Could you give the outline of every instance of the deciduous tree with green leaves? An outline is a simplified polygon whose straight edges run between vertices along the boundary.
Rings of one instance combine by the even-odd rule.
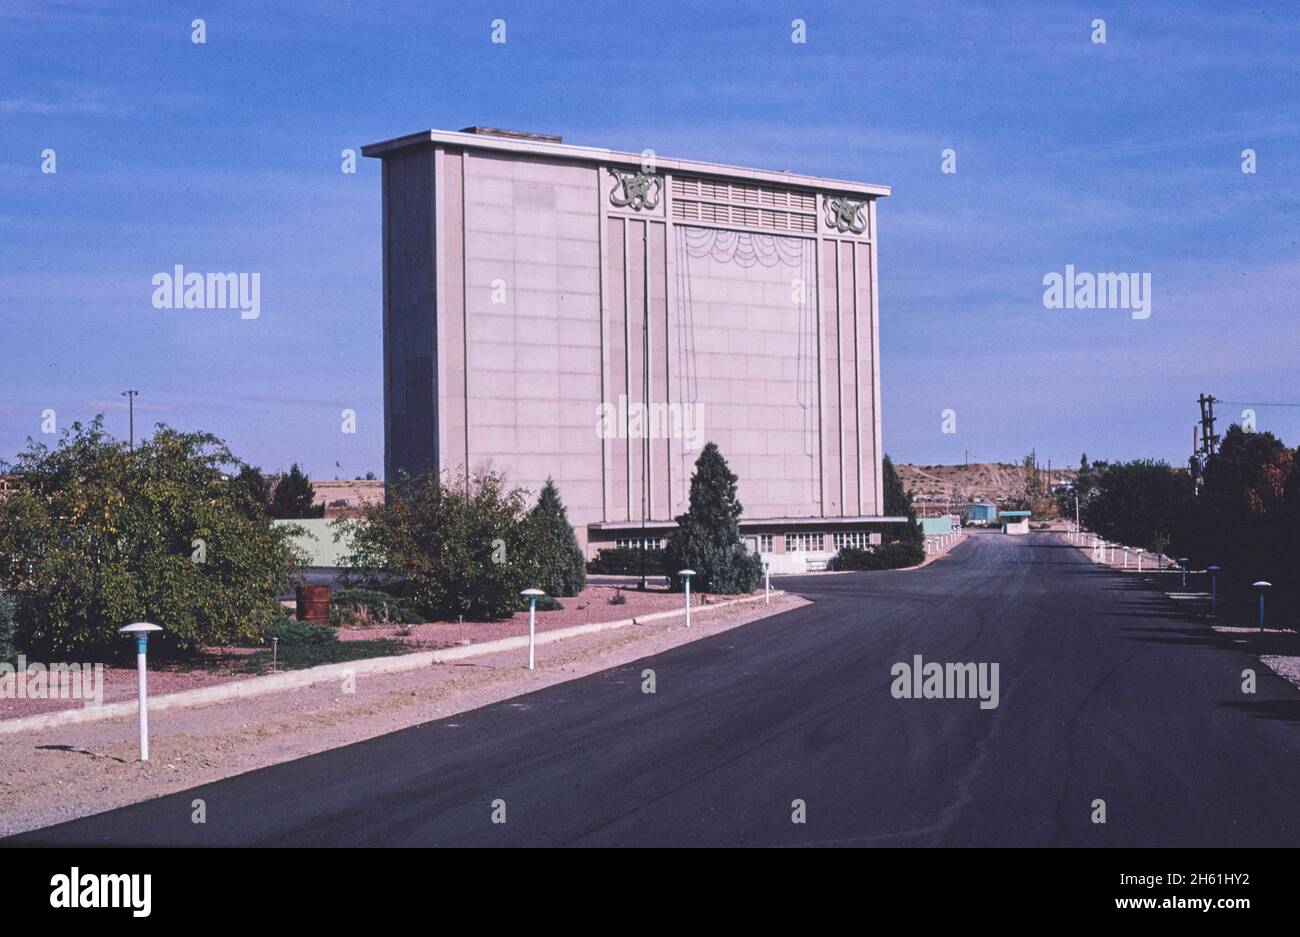
[[[15,644],[27,654],[94,654],[104,656],[130,651],[117,629],[143,619],[165,628],[151,646],[163,653],[189,652],[204,646],[258,640],[282,612],[278,600],[301,561],[291,544],[292,529],[274,526],[258,511],[247,488],[233,483],[226,473],[241,464],[222,441],[208,433],[185,433],[160,425],[132,450],[105,432],[99,416],[88,425],[72,424],[53,448],[30,441],[10,469],[18,475],[17,487],[0,504],[0,589],[15,600]]]
[[[471,476],[425,473],[419,476],[402,476],[390,488],[386,503],[367,506],[361,519],[338,522],[352,533],[352,550],[345,562],[352,568],[349,580],[408,598],[430,616],[487,620],[505,618],[520,608],[520,591],[528,586],[536,567],[525,521],[527,492],[507,486],[501,475],[488,471]]]

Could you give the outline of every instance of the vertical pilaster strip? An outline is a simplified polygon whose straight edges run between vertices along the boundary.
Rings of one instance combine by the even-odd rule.
[[[665,172],[663,192],[664,212],[664,265],[665,329],[663,367],[665,395],[664,399],[665,405],[672,401],[672,387],[671,352],[674,336],[681,337],[676,304],[676,291],[672,288],[675,281],[675,230],[672,218],[672,175]],[[675,448],[679,450],[685,447],[685,439],[675,440],[671,435],[665,440],[664,455],[664,484],[666,511],[666,520],[674,515],[672,463]],[[684,420],[686,401],[682,399],[681,403]],[[698,420],[698,413],[693,417]]]
[[[870,261],[870,290],[873,388],[873,417],[875,440],[874,467],[875,471],[876,513],[883,514],[882,443],[882,409],[880,395],[879,314],[878,297],[878,231],[876,215],[876,198],[871,198],[868,202],[869,209]]]
[[[606,265],[608,261],[608,241],[602,189],[602,165],[595,166],[595,194],[597,205],[595,216],[598,228],[599,334],[601,363],[600,374],[600,403],[608,403],[610,399],[610,351],[606,318],[609,314],[608,279]],[[610,522],[610,441],[607,433],[599,433],[601,458],[601,521]]]
[[[462,280],[461,303],[462,373],[463,420],[464,426],[463,434],[464,470],[467,482],[470,469],[470,444],[469,383],[470,367],[468,351],[468,328],[469,288],[467,272],[467,252],[464,241],[467,237],[467,169],[466,164],[469,157],[469,149],[461,151],[460,158],[461,189],[460,194],[461,218],[461,266]]]
[[[814,258],[814,283],[812,287],[815,306],[814,311],[815,359],[817,395],[818,488],[820,513],[822,517],[827,516],[827,498],[825,422],[825,408],[822,321],[822,265],[821,261],[822,243],[820,237],[815,237],[812,243]]]

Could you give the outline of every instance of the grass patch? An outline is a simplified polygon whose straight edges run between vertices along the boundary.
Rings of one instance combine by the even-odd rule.
[[[334,593],[331,599],[330,620],[334,627],[346,626],[355,627],[381,626],[399,624],[417,624],[428,620],[410,601],[379,590],[358,588],[344,588]]]

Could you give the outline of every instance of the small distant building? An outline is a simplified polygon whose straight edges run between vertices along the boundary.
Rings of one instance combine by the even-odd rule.
[[[1017,535],[1030,533],[1029,522],[1032,512],[1025,510],[1019,511],[1000,511],[1000,518],[1003,533]]]
[[[998,510],[995,504],[984,502],[969,505],[963,510],[965,526],[988,527],[997,523]]]
[[[293,526],[298,530],[292,538],[294,546],[300,550],[308,568],[320,569],[339,568],[352,551],[352,536],[350,530],[333,526],[335,521],[325,518],[307,518],[309,519],[272,520],[273,526]]]
[[[2,500],[10,493],[17,490],[20,486],[22,477],[18,474],[5,474],[0,476],[0,500]]]
[[[918,519],[924,536],[942,536],[953,532],[954,528],[951,516],[945,515],[938,517],[926,517]]]

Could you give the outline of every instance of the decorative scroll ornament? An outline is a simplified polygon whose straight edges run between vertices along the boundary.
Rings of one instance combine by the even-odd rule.
[[[652,210],[658,206],[662,187],[662,180],[659,176],[638,172],[624,172],[610,167],[607,172],[616,180],[609,194],[611,204],[617,207],[630,207],[634,210]]]
[[[856,200],[841,196],[836,197],[828,196],[824,200],[827,225],[842,233],[862,234],[866,230],[867,224],[865,213],[866,200]]]

